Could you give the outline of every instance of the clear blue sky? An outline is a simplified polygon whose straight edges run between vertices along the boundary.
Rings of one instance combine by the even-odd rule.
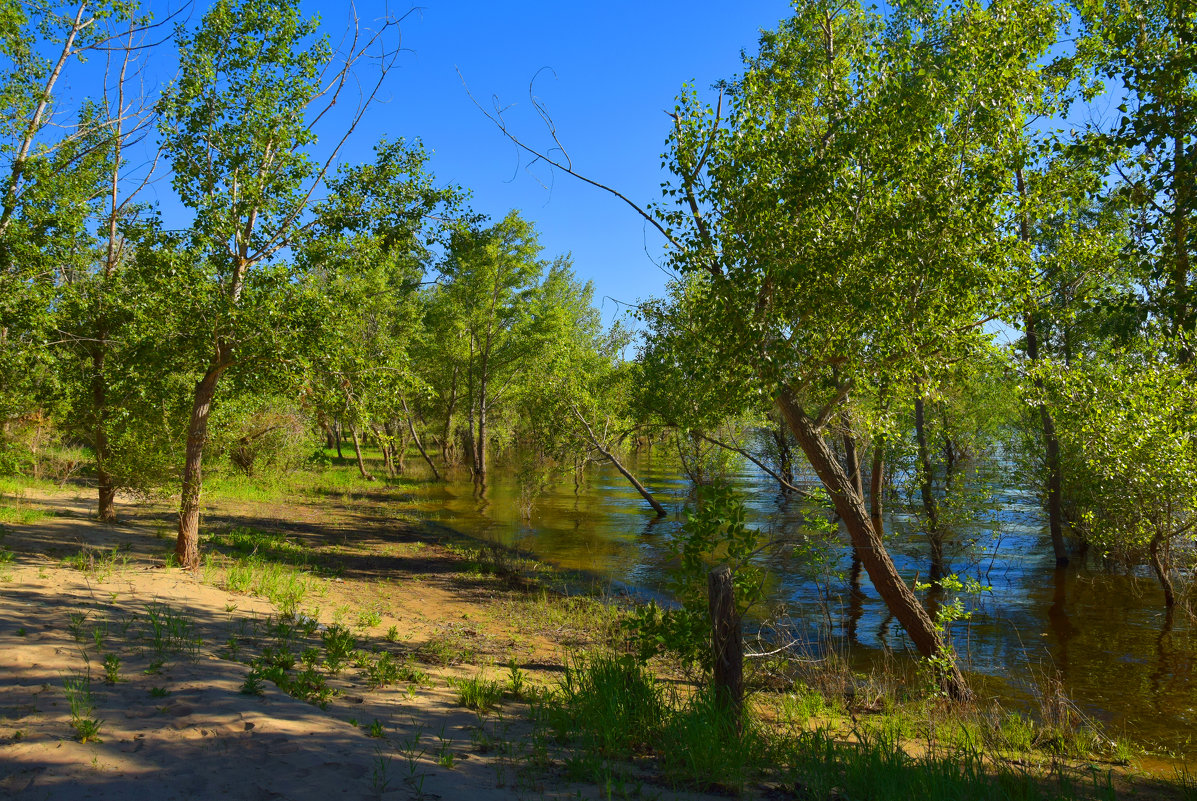
[[[789,4],[778,0],[743,0],[739,2],[659,2],[557,3],[449,2],[434,0],[403,22],[404,52],[379,105],[373,108],[345,160],[368,159],[370,144],[382,135],[420,138],[435,152],[431,166],[441,181],[460,184],[473,191],[473,208],[497,218],[514,208],[536,223],[548,257],[571,251],[579,277],[595,281],[597,302],[608,296],[628,303],[661,293],[668,277],[648,257],[661,258],[662,238],[621,202],[566,175],[542,169],[526,172],[527,161],[472,104],[458,75],[459,69],[474,96],[487,105],[495,95],[506,105],[511,126],[536,144],[546,144],[547,136],[528,99],[528,84],[544,66],[535,83],[536,94],[548,105],[576,168],[643,203],[657,199],[662,178],[660,159],[670,122],[666,115],[683,83],[692,82],[701,89],[738,72],[741,49],[755,50],[759,29],[772,27],[791,12]],[[340,33],[348,14],[344,3],[312,2],[304,7],[321,15],[330,33]],[[381,14],[382,3],[365,2],[357,7],[363,21]],[[609,299],[601,308],[608,323],[618,309]]]

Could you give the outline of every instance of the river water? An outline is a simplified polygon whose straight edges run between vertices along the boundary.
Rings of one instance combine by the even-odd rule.
[[[991,590],[964,599],[972,618],[953,624],[952,639],[976,685],[1010,705],[1033,709],[1044,680],[1058,678],[1069,696],[1084,713],[1104,723],[1109,732],[1183,759],[1197,755],[1197,683],[1194,676],[1197,637],[1183,613],[1168,626],[1158,585],[1147,576],[1112,575],[1095,565],[1056,570],[1044,520],[1034,495],[1023,488],[999,484],[992,489],[988,515],[958,531],[957,542],[948,551],[951,570],[975,578]],[[679,530],[691,487],[673,459],[647,454],[628,465],[672,514],[662,520],[609,464],[591,468],[577,492],[571,480],[550,488],[537,498],[529,520],[523,518],[519,491],[507,470],[496,469],[484,497],[479,497],[471,481],[414,484],[411,499],[417,514],[477,538],[524,550],[545,562],[643,596],[664,597],[668,562],[667,542]],[[771,598],[786,607],[792,627],[818,648],[837,648],[861,669],[888,655],[910,653],[910,645],[864,575],[854,599],[850,583],[850,554],[842,535],[828,544],[832,562],[818,567],[783,548],[763,560],[772,575]],[[775,538],[803,532],[802,502],[779,493],[774,482],[753,468],[730,477],[747,504],[750,523]],[[928,573],[928,551],[913,519],[899,514],[890,517],[892,556],[907,581]]]

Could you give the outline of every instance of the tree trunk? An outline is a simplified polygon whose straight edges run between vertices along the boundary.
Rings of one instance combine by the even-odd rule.
[[[342,435],[343,437],[342,424],[340,418],[337,418],[334,431],[336,432],[335,445],[338,459],[344,459],[342,448]]]
[[[109,452],[105,423],[107,419],[105,371],[104,337],[102,334],[93,353],[92,399],[95,418],[94,441],[96,464],[98,503],[96,508],[100,522],[111,523],[116,521],[115,505],[114,503],[116,491],[114,480],[108,468]]]
[[[357,466],[362,477],[368,481],[375,481],[374,476],[367,471],[365,467],[361,449],[361,444],[359,435],[355,426],[350,423],[349,428],[354,448]]]
[[[1057,567],[1065,567],[1070,562],[1063,534],[1062,484],[1062,475],[1058,440],[1052,415],[1045,402],[1039,406],[1040,421],[1045,445],[1045,464],[1047,472],[1047,509],[1050,535]],[[1026,319],[1026,333],[1028,358],[1034,363],[1039,360],[1037,325],[1034,314],[1027,314]],[[1041,379],[1036,378],[1034,384],[1041,391],[1044,385]]]
[[[448,468],[451,464],[450,452],[452,447],[451,424],[457,401],[457,388],[459,367],[455,366],[453,370],[449,397],[446,406],[446,412],[440,441],[442,461]]]
[[[392,443],[392,439],[377,426],[372,423],[370,427],[379,443],[383,457],[384,465],[388,478],[395,478],[396,474],[393,458]]]
[[[864,568],[887,607],[901,623],[919,652],[925,657],[948,659],[939,678],[942,688],[954,699],[971,699],[972,693],[935,625],[910,588],[904,583],[884,545],[881,527],[871,520],[863,498],[857,493],[852,481],[828,447],[820,432],[789,389],[785,387],[779,395],[778,404],[805,455],[828,492],[837,512],[843,521]],[[874,462],[877,467],[872,484],[878,488],[883,465],[880,455],[875,455]],[[874,512],[880,513],[880,493],[875,491]]]
[[[325,444],[327,449],[333,449],[336,445],[336,438],[332,427],[325,420],[321,420],[319,424],[325,436]]]
[[[478,479],[485,484],[487,465],[486,447],[487,443],[487,419],[488,415],[487,400],[487,392],[488,378],[485,372],[487,363],[483,361],[483,371],[479,381],[478,425],[476,451],[476,471]]]
[[[431,470],[435,480],[440,481],[441,477],[435,465],[423,446],[414,426],[412,417],[404,399],[403,406],[407,418],[408,428],[412,438],[416,445],[421,455]]]
[[[938,508],[933,489],[933,475],[926,433],[924,400],[921,393],[921,387],[916,387],[916,395],[914,403],[915,425],[920,477],[920,489],[923,508],[926,519],[926,532],[931,550],[930,580],[934,582],[946,575],[943,544],[943,533],[939,528]]]
[[[193,570],[199,568],[199,518],[202,483],[202,466],[203,452],[206,442],[206,431],[212,403],[219,380],[224,370],[225,366],[213,366],[196,385],[193,394],[193,407],[189,422],[178,524],[178,533],[176,547],[176,559],[179,566]]]
[[[395,421],[387,421],[384,426],[389,438],[395,445],[393,453],[396,471],[401,474],[406,470],[406,459],[409,442],[407,430]]]
[[[1175,330],[1183,344],[1177,360],[1182,365],[1188,364],[1193,358],[1193,340],[1195,317],[1191,299],[1189,226],[1191,213],[1193,174],[1185,144],[1186,140],[1192,133],[1181,102],[1177,101],[1173,109],[1173,168],[1172,185],[1175,192],[1172,225],[1173,264],[1169,281],[1173,297]]]
[[[708,572],[708,599],[709,613],[712,625],[713,683],[717,701],[722,705],[729,716],[736,733],[742,732],[743,680],[743,648],[740,619],[735,604],[733,578],[730,567],[725,565]]]
[[[1069,562],[1066,545],[1063,537],[1062,482],[1058,440],[1050,411],[1044,402],[1039,408],[1045,446],[1046,461],[1049,529],[1057,568],[1067,566]],[[1027,355],[1033,366],[1039,361],[1039,344],[1036,318],[1033,311],[1028,310],[1025,316]],[[1025,244],[1030,242],[1029,223],[1024,212],[1020,218],[1020,238]],[[1022,169],[1018,169],[1015,174],[1018,193],[1025,200],[1026,192]],[[1044,383],[1037,377],[1034,382],[1036,388],[1042,392]]]
[[[1175,593],[1170,571],[1170,560],[1167,554],[1167,543],[1158,535],[1152,538],[1150,545],[1150,558],[1152,567],[1163,591],[1166,609],[1171,610],[1175,607],[1176,601]]]
[[[622,464],[613,454],[602,446],[588,423],[575,406],[573,411],[585,428],[588,437],[593,445],[604,457],[609,460],[625,478],[652,507],[656,512],[658,517],[664,517],[668,514],[665,509],[652,495]]]

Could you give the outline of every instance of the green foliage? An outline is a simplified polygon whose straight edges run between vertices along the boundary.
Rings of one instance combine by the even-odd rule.
[[[356,640],[349,629],[335,623],[322,633],[321,638],[326,652],[325,663],[332,675],[336,676],[350,660],[356,651]]]
[[[1160,558],[1165,573],[1173,566],[1167,557],[1174,538],[1191,536],[1197,508],[1197,429],[1192,409],[1197,408],[1197,394],[1190,368],[1178,367],[1168,355],[1139,350],[1097,356],[1069,366],[1055,364],[1043,369],[1048,396],[1060,419],[1060,437],[1066,461],[1069,495],[1086,538],[1112,559],[1133,564]]]
[[[679,534],[669,542],[668,549],[674,566],[669,581],[671,591],[681,604],[680,608],[662,609],[653,603],[636,608],[628,624],[636,636],[642,659],[664,650],[709,671],[711,664],[708,601],[708,573],[716,566],[726,564],[731,567],[738,615],[742,617],[765,599],[765,573],[751,561],[761,547],[761,533],[747,526],[745,505],[727,483],[717,482],[698,488],[696,509],[688,515]]]
[[[75,673],[63,679],[63,687],[70,711],[70,723],[81,743],[94,742],[101,742],[98,735],[103,721],[93,717],[95,710],[95,702],[91,687],[90,669],[83,673]]]

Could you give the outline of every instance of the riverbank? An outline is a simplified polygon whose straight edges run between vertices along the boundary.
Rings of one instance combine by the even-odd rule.
[[[107,527],[92,520],[86,491],[43,484],[6,484],[0,506],[4,554],[0,574],[0,753],[4,755],[0,788],[18,797],[123,798],[133,791],[149,797],[440,797],[444,798],[695,797],[704,793],[807,798],[885,798],[897,790],[933,797],[989,797],[987,787],[1029,798],[1187,797],[1185,782],[1158,765],[1150,776],[1105,742],[1051,742],[1027,720],[989,711],[963,719],[919,693],[839,668],[793,668],[769,681],[759,672],[746,736],[715,736],[721,727],[681,672],[664,664],[647,674],[623,657],[622,606],[611,598],[562,594],[554,571],[404,515],[404,484],[362,483],[341,469],[296,477],[268,491],[239,482],[209,486],[204,565],[196,574],[172,568],[172,511],[168,503],[121,504],[122,523]]]

